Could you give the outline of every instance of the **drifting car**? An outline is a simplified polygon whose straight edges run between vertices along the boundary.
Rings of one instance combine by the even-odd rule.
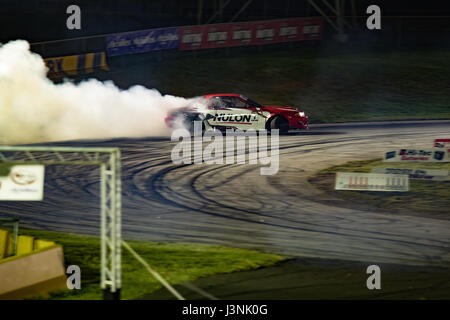
[[[173,128],[180,124],[192,131],[194,121],[202,121],[202,130],[213,130],[217,129],[222,130],[229,128],[244,130],[267,130],[278,129],[280,134],[284,134],[293,129],[308,129],[308,117],[304,112],[292,107],[264,106],[240,94],[211,94],[201,97],[206,102],[201,106],[194,105],[169,112],[165,118],[165,122],[168,127]]]

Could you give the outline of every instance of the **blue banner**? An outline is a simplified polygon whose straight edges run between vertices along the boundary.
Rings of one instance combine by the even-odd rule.
[[[159,50],[178,48],[178,27],[153,29],[134,32],[130,32],[110,35],[106,37],[106,51],[108,56],[112,56],[130,54]]]

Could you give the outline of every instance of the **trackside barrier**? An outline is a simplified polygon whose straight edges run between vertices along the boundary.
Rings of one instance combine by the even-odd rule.
[[[68,289],[65,285],[65,271],[63,260],[62,247],[57,245],[52,241],[36,239],[31,236],[21,235],[15,237],[13,234],[18,228],[14,228],[13,233],[7,230],[0,229],[0,299],[19,299],[36,296],[45,295],[49,292],[55,290]],[[17,250],[15,250],[14,243],[15,238],[17,238]],[[18,223],[18,219],[13,218],[12,220]]]
[[[92,73],[96,69],[102,69],[108,71],[109,69],[106,62],[106,57],[105,52],[99,52],[95,53],[90,53],[78,55],[65,56],[61,57],[53,57],[44,59],[45,62],[48,68],[48,78],[54,78],[77,75],[87,73]]]
[[[187,26],[179,27],[179,50],[190,50],[229,47],[259,45],[308,40],[320,40],[322,37],[323,21],[321,17],[312,17],[308,18],[295,18],[249,22],[227,23],[205,25]]]
[[[9,233],[7,230],[1,230],[0,228],[0,260],[4,258],[6,255],[6,251],[8,243]]]
[[[434,142],[434,147],[437,148],[448,148],[447,150],[450,154],[450,139],[435,139]]]
[[[17,250],[17,254],[18,256],[27,254],[33,252],[34,244],[34,238],[30,236],[21,235],[18,237]]]
[[[396,168],[372,168],[370,173],[393,174],[399,174],[408,175],[410,179],[424,180],[443,181],[450,181],[449,170],[445,170],[423,169],[418,169]]]
[[[443,163],[446,162],[450,162],[450,158],[449,154],[446,150],[441,148],[421,149],[404,148],[404,149],[389,151],[385,153],[383,161],[386,162],[439,162]]]
[[[113,34],[105,36],[105,44],[107,55],[113,56],[169,49],[190,50],[270,44],[286,42],[310,40],[318,40],[322,38],[323,20],[319,17],[307,17],[305,18],[294,18],[273,20],[203,25],[187,26],[143,30],[131,32]]]
[[[31,236],[21,235],[17,237],[17,248],[18,249],[14,250],[14,234],[7,230],[0,229],[0,260],[12,257],[25,255],[50,247],[55,246],[55,243],[52,241],[37,239]]]
[[[39,296],[44,296],[53,291],[60,290],[67,290],[63,253],[62,247],[54,245],[49,247],[23,255],[6,258],[0,261],[0,299],[20,299]]]
[[[164,28],[144,30],[133,32],[119,33],[106,36],[106,51],[108,56],[114,56],[127,54],[131,54],[170,49],[174,49],[178,48],[178,27],[172,27],[170,28]]]
[[[0,217],[0,226],[12,223],[12,233],[8,232],[10,231],[0,229],[1,234],[0,235],[0,259],[11,255],[15,255],[17,251],[17,246],[19,227],[19,218],[15,217],[11,218]],[[3,251],[2,250],[3,247]],[[3,252],[3,256],[2,255]]]
[[[335,190],[347,190],[370,191],[397,191],[402,192],[409,191],[409,179],[408,175],[382,174],[352,172],[351,172],[337,172],[336,175],[335,186]]]

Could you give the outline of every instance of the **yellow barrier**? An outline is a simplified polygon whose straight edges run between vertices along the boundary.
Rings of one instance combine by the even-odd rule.
[[[19,237],[18,235],[17,250],[17,256],[24,255],[30,253],[32,253],[34,248],[34,238],[30,236],[28,236],[20,235]]]
[[[9,233],[7,230],[4,230],[0,229],[0,259],[2,259],[6,256],[7,252],[8,237]]]
[[[106,61],[106,57],[105,52],[100,52],[96,53],[87,53],[87,54],[48,58],[44,60],[48,68],[48,75],[50,78],[54,78],[75,75],[93,72],[95,68],[99,68],[108,71],[109,71]]]
[[[52,241],[42,240],[36,239],[34,242],[34,251],[37,251],[48,247],[55,246],[55,243]]]
[[[25,255],[31,253],[55,246],[55,242],[46,240],[35,239],[31,236],[19,235],[17,241],[17,252],[15,256]],[[0,229],[0,260],[5,258],[12,257],[14,249],[14,238],[12,232],[8,231],[9,230]]]

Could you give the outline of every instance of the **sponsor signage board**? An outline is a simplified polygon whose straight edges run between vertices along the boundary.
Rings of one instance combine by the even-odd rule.
[[[77,74],[92,73],[95,69],[99,68],[108,71],[109,69],[106,62],[106,57],[105,52],[99,52],[95,53],[91,53],[76,55],[57,57],[53,57],[44,59],[45,62],[48,69],[48,77],[53,78],[77,75]]]
[[[450,180],[449,171],[447,170],[420,169],[415,169],[395,168],[372,168],[370,173],[391,174],[397,174],[408,175],[410,179],[430,180],[441,181],[446,181]]]
[[[321,39],[322,35],[322,18],[313,17],[311,18],[294,18],[274,20],[248,22],[228,23],[179,27],[179,50],[185,50],[206,49],[215,48],[266,44],[296,41]]]
[[[164,28],[144,30],[133,32],[129,32],[110,35],[106,37],[106,51],[108,56],[115,56],[120,55],[140,53],[159,50],[174,49],[178,47],[178,27],[172,27],[168,28]]]
[[[450,139],[435,139],[434,142],[434,147],[437,148],[447,148],[447,150],[450,154]]]
[[[335,190],[346,190],[369,191],[393,191],[404,192],[409,191],[409,180],[408,175],[386,174],[367,173],[351,172],[337,172],[336,175],[335,186]]]
[[[44,165],[15,165],[10,168],[10,172],[8,176],[0,177],[0,200],[7,201],[39,201],[43,200],[44,180]]]
[[[391,151],[386,152],[383,161],[386,162],[449,162],[450,160],[449,153],[442,148],[422,149],[408,149],[404,148],[406,149],[402,149]]]

